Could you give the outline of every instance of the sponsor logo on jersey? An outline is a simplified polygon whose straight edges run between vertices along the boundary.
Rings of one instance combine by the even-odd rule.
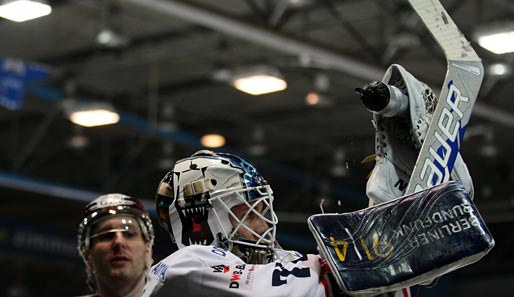
[[[231,288],[238,289],[240,286],[241,277],[246,267],[246,264],[239,264],[241,265],[236,265],[233,272],[232,273],[230,280],[229,288]]]
[[[245,286],[246,286],[251,289],[252,288],[253,280],[254,275],[255,267],[256,266],[252,265],[248,268],[247,273],[247,274],[244,281]]]
[[[166,280],[165,279],[166,272],[169,266],[162,262],[160,262],[152,268],[151,273],[161,280],[162,281]]]
[[[218,273],[226,273],[230,271],[230,266],[221,264],[222,265],[218,265],[212,266],[210,267],[213,268],[213,272]]]
[[[408,186],[408,182],[400,178],[399,178],[397,182],[394,185],[394,187],[398,188],[399,190],[403,192],[406,188]]]
[[[227,251],[223,249],[216,246],[212,246],[211,253],[224,257],[226,257],[227,253]]]

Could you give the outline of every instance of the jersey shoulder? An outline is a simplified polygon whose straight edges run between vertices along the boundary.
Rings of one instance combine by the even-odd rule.
[[[303,254],[297,251],[291,250],[276,250],[275,255],[275,261],[283,264],[302,259],[304,256]]]

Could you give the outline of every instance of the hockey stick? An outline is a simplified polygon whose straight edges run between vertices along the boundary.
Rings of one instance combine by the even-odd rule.
[[[481,60],[438,0],[408,0],[411,5],[444,52],[447,62],[447,72],[433,117],[409,181],[405,194],[413,193],[449,180],[451,175],[466,128],[483,79],[483,66]]]

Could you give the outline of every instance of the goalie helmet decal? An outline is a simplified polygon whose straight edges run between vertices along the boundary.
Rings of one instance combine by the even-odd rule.
[[[211,244],[228,249],[249,261],[261,262],[263,258],[271,259],[270,254],[274,254],[276,225],[278,221],[272,205],[273,199],[272,190],[265,180],[250,163],[239,157],[231,154],[208,151],[199,151],[190,157],[177,161],[172,170],[165,175],[158,187],[156,197],[156,208],[159,222],[168,232],[179,249],[193,244],[206,245]],[[243,221],[254,215],[266,223],[267,229],[259,234],[245,225]],[[242,204],[246,205],[246,213],[239,218],[232,210],[234,206]],[[250,239],[239,236],[242,230],[251,233],[254,238]]]

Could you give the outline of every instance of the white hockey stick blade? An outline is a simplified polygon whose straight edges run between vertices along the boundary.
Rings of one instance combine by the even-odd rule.
[[[409,0],[411,5],[424,23],[444,52],[447,62],[447,70],[446,75],[432,120],[405,193],[409,194],[448,181],[454,166],[463,137],[469,122],[473,106],[476,100],[483,78],[483,66],[481,60],[473,49],[469,42],[460,31],[439,1],[435,0]]]

